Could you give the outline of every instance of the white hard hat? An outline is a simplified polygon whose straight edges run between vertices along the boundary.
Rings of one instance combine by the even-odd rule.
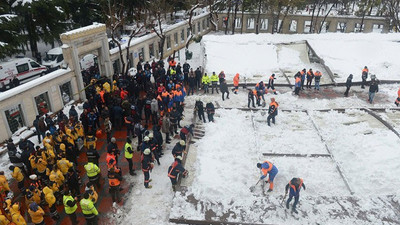
[[[151,139],[147,136],[145,136],[144,139],[144,141],[149,141]]]
[[[176,159],[182,160],[182,156],[177,156]]]
[[[147,147],[144,151],[144,155],[149,155],[151,152],[152,151],[148,148]]]
[[[37,175],[35,174],[33,174],[28,177],[32,180],[36,180],[37,179]]]
[[[180,140],[179,144],[180,142],[180,145],[185,146],[185,144],[186,144],[184,140]]]
[[[153,133],[150,133],[149,136],[149,138],[153,138],[154,137]]]

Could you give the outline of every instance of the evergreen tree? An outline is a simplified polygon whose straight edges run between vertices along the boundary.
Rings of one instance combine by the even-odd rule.
[[[22,36],[19,34],[21,33],[20,26],[21,26],[20,22],[15,14],[12,14],[10,5],[4,1],[0,1],[0,59],[4,58],[23,51],[23,45],[24,41]]]

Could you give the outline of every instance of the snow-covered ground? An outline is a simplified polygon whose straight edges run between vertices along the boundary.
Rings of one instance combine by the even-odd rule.
[[[207,60],[206,71],[211,72],[213,71],[218,72],[224,70],[229,81],[232,80],[234,75],[238,73],[251,79],[254,77],[258,79],[261,76],[263,80],[267,80],[272,73],[278,73],[282,70],[288,71],[291,78],[294,73],[304,68],[314,68],[314,71],[322,68],[317,65],[310,64],[305,45],[299,48],[299,42],[308,41],[311,47],[315,50],[317,55],[321,57],[330,68],[335,75],[335,82],[345,82],[348,75],[353,73],[354,77],[353,81],[361,81],[361,71],[364,66],[368,66],[370,73],[375,74],[379,80],[400,80],[400,65],[397,61],[400,55],[400,43],[398,42],[400,34],[382,34],[372,33],[366,34],[358,33],[346,34],[338,33],[316,34],[295,34],[291,35],[275,34],[261,34],[223,35],[219,33],[204,36],[202,41],[206,48],[205,52]],[[326,81],[322,80],[321,83],[331,83],[330,79]],[[286,43],[285,47],[280,47],[280,43]]]

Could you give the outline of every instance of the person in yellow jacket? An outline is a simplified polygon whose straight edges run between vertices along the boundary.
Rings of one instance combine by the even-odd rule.
[[[56,156],[54,152],[54,148],[51,144],[49,139],[47,139],[44,145],[45,149],[44,151],[47,157],[47,162],[50,164],[54,164],[56,161]]]
[[[101,171],[99,167],[95,164],[91,162],[88,162],[84,167],[87,173],[88,178],[90,182],[97,185],[98,188],[100,188],[100,184],[99,180],[100,180]]]
[[[61,145],[60,143],[60,147],[61,153],[64,153],[64,155],[66,151],[66,147],[64,143],[62,143]]]
[[[110,93],[111,89],[111,87],[109,83],[107,82],[106,81],[103,85],[103,89],[107,92],[105,93]]]
[[[6,191],[7,193],[11,190],[10,189],[7,179],[4,174],[4,171],[0,171],[0,190],[2,191]]]
[[[58,169],[57,165],[51,166],[50,164],[49,167],[51,170],[49,177],[49,180],[55,182],[60,186],[62,186],[64,182],[65,178],[63,175],[63,173]]]
[[[18,182],[18,188],[21,190],[23,190],[24,186],[24,176],[20,168],[12,165],[8,168],[13,172],[11,174],[14,179]]]
[[[42,141],[43,145],[47,144],[45,143],[51,143],[49,144],[54,145],[53,138],[51,134],[49,133],[51,132],[47,132],[46,135]]]
[[[61,156],[62,158],[57,161],[57,165],[58,167],[61,171],[63,175],[66,175],[68,172],[69,168],[73,167],[73,163],[72,163],[68,160],[66,159],[64,154],[61,154]]]
[[[209,93],[208,88],[210,83],[210,79],[207,74],[206,72],[204,75],[205,76],[203,76],[201,81],[203,86],[204,92],[204,94]]]
[[[90,198],[89,193],[85,192],[83,197],[85,197],[80,201],[80,205],[83,213],[86,220],[87,224],[92,224],[97,225],[97,218],[98,212],[92,200],[90,200]]]
[[[39,205],[34,202],[35,203],[31,203],[29,207],[28,212],[31,218],[32,222],[36,225],[44,225],[44,214],[45,214],[43,210]]]
[[[45,196],[45,200],[49,207],[50,211],[50,215],[54,220],[58,220],[60,217],[58,214],[55,202],[56,202],[56,198],[55,198],[53,190],[47,186],[43,188],[43,192]]]
[[[9,225],[10,223],[10,222],[6,216],[2,214],[2,212],[0,209],[0,225]]]
[[[85,145],[86,149],[90,149],[90,146],[93,146],[95,150],[96,148],[96,143],[97,139],[94,134],[93,132],[88,132],[87,136],[86,137],[86,141]]]
[[[21,214],[20,211],[20,207],[19,203],[15,203],[11,206],[10,211],[10,213],[12,218],[12,222],[16,224],[17,225],[27,225],[27,224],[24,218]]]
[[[77,122],[74,128],[76,132],[78,137],[77,140],[78,150],[81,150],[84,145],[85,147],[85,135],[84,131],[83,126],[80,121],[77,121]]]
[[[219,79],[218,75],[214,74],[216,73],[214,71],[213,74],[212,74],[210,79],[212,86],[212,95],[214,92],[214,87],[216,90],[217,94],[219,93],[218,88],[218,83]]]
[[[76,213],[77,207],[77,197],[72,197],[70,190],[66,189],[63,198],[64,209],[66,213],[69,217],[71,221],[71,224],[78,224]]]
[[[92,183],[90,182],[88,182],[85,188],[85,192],[88,192],[89,194],[89,198],[94,202],[92,203],[96,204],[98,199],[98,194],[95,189]]]

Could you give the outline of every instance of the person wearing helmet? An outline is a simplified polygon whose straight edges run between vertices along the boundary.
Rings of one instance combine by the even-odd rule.
[[[181,174],[182,174],[184,179],[187,174],[188,174],[188,171],[183,167],[181,163],[182,159],[182,156],[177,156],[175,159],[175,160],[168,169],[168,177],[170,178],[172,185],[173,191],[176,191],[176,187],[178,175]]]
[[[172,151],[172,155],[173,155],[175,159],[178,156],[182,156],[183,152],[184,153],[186,154],[185,147],[186,147],[186,143],[185,140],[179,140],[181,141],[177,142]]]
[[[151,182],[150,176],[150,172],[153,167],[154,167],[152,155],[151,157],[151,150],[148,148],[146,148],[143,152],[141,161],[142,171],[144,175],[144,184],[145,188],[149,189],[153,187],[150,184],[149,186],[149,182]]]
[[[269,161],[265,161],[262,163],[257,163],[257,168],[259,168],[262,172],[263,175],[260,178],[260,180],[262,180],[267,177],[268,173],[269,174],[268,181],[265,181],[265,182],[270,184],[268,192],[274,191],[273,190],[274,186],[273,181],[278,172],[278,171],[277,167],[270,162]]]
[[[294,196],[295,201],[292,207],[292,211],[297,214],[299,212],[296,210],[296,206],[299,200],[299,194],[302,187],[306,190],[306,187],[304,183],[302,178],[292,178],[286,186],[285,189],[285,197],[288,192],[288,191],[290,188],[289,197],[286,203],[286,208],[289,209],[289,204],[291,201]]]
[[[141,145],[141,149],[140,149],[143,153],[144,151],[144,150],[148,148],[150,149],[150,140],[149,136],[145,136],[143,139],[143,141]]]
[[[276,91],[274,87],[274,81],[276,78],[275,79],[275,74],[272,74],[269,78],[268,87],[267,85],[267,90],[269,90],[271,88],[274,94],[277,95]]]
[[[231,90],[235,93],[233,94],[237,94],[238,90],[240,77],[239,78],[239,73],[237,73],[234,78],[233,80],[234,88]]]

